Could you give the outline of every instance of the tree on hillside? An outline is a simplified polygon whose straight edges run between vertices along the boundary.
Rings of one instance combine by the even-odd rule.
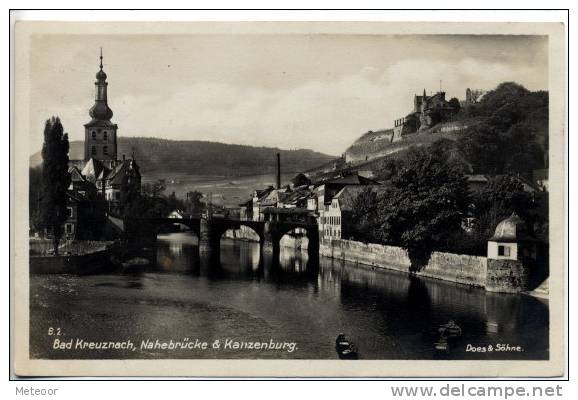
[[[479,89],[474,89],[472,90],[471,91],[471,102],[473,103],[477,103],[480,98],[483,94],[483,91]]]
[[[461,107],[459,100],[455,97],[454,97],[450,99],[448,103],[451,108],[452,108],[454,113],[458,113],[460,111]]]
[[[532,93],[520,84],[513,82],[503,82],[496,87],[496,89],[490,91],[485,94],[479,102],[479,107],[485,115],[490,115],[508,105],[518,101],[527,95]]]
[[[504,159],[507,155],[502,151],[503,139],[500,135],[500,130],[489,124],[483,123],[474,126],[468,129],[468,132],[458,138],[457,145],[459,150],[473,166],[475,173],[482,174],[491,174],[502,173],[504,168]]]
[[[60,241],[63,234],[63,224],[67,218],[66,199],[66,193],[71,181],[70,175],[68,172],[68,154],[69,148],[68,135],[64,132],[63,127],[58,117],[53,117],[46,121],[44,132],[44,142],[42,150],[42,198],[41,196],[42,224],[49,230],[52,235],[55,255],[57,255]]]
[[[355,198],[352,209],[353,209],[351,220],[353,223],[351,230],[352,235],[355,240],[366,242],[375,242],[377,237],[379,237],[378,230],[380,225],[378,215],[380,198],[376,192],[371,187],[367,187]]]
[[[380,225],[377,233],[382,242],[400,245],[406,248],[412,260],[412,269],[416,270],[426,265],[432,250],[442,242],[444,237],[451,232],[460,229],[461,220],[467,209],[469,202],[469,193],[466,180],[460,168],[453,163],[442,151],[418,148],[410,151],[401,168],[391,180],[392,190],[380,199],[377,217]]]
[[[202,201],[203,195],[200,191],[191,191],[186,193],[186,211],[191,214],[201,214],[205,208],[205,203]]]
[[[489,182],[488,185],[477,191],[472,194],[473,211],[472,213],[475,220],[473,231],[471,232],[472,242],[477,249],[478,253],[483,254],[487,245],[487,241],[493,234],[498,223],[515,212],[519,215],[526,221],[528,228],[532,227],[535,217],[533,211],[536,205],[532,195],[524,190],[523,184],[518,177],[512,174],[497,176]]]
[[[548,92],[543,91],[531,92],[522,86],[513,82],[506,82],[501,84],[495,89],[486,93],[479,103],[472,104],[460,113],[460,118],[483,117],[483,123],[474,124],[463,134],[458,138],[458,147],[461,153],[474,165],[475,173],[503,174],[510,172],[530,172],[535,169],[545,168],[547,164],[545,155],[548,149],[548,123],[549,105]]]
[[[527,218],[533,206],[533,199],[531,194],[525,191],[522,181],[515,174],[508,174],[495,177],[484,187],[472,195],[476,210],[476,216],[486,213],[494,206],[498,206],[502,211],[498,218],[509,216],[514,211],[523,218]]]
[[[146,183],[142,185],[141,190],[142,194],[146,196],[149,196],[154,198],[156,197],[160,197],[163,193],[165,191],[166,187],[165,181],[161,179],[151,183]]]

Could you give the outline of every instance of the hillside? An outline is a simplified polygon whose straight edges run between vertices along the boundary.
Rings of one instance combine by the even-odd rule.
[[[306,172],[311,176],[319,176],[341,170],[372,170],[377,177],[383,178],[384,172],[382,167],[390,160],[394,161],[404,155],[410,147],[430,146],[441,140],[445,140],[445,145],[455,158],[468,165],[474,173],[498,173],[517,172],[527,174],[534,170],[548,168],[548,92],[542,91],[532,92],[513,82],[505,82],[485,94],[479,102],[464,107],[448,121],[438,123],[430,128],[395,139],[393,129],[370,131],[360,136],[345,152],[345,159],[313,168]]]
[[[120,159],[124,153],[128,158],[133,152],[143,175],[175,175],[182,174],[233,177],[240,176],[270,174],[276,171],[276,152],[281,154],[282,171],[286,173],[306,170],[331,160],[333,157],[307,149],[289,150],[281,150],[276,148],[258,147],[202,141],[176,141],[156,138],[128,137],[119,137],[118,142],[118,155]],[[84,142],[73,140],[70,144],[69,159],[82,159],[84,155]],[[41,154],[38,152],[30,157],[31,166],[38,166],[41,162]]]

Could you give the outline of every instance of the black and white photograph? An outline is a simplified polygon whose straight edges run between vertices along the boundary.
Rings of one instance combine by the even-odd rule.
[[[563,268],[562,253],[563,139],[564,135],[563,28],[559,24],[464,24],[376,23],[238,22],[174,24],[64,23],[20,22],[16,24],[16,150],[18,181],[16,296],[17,357],[20,374],[79,375],[94,367],[94,375],[135,374],[161,373],[159,362],[191,361],[187,375],[221,374],[207,360],[231,363],[228,374],[253,375],[251,361],[268,361],[255,370],[262,375],[362,375],[423,375],[419,361],[434,375],[534,375],[561,373]],[[324,361],[317,370],[300,373],[300,361]],[[146,366],[130,370],[130,362],[144,360]]]

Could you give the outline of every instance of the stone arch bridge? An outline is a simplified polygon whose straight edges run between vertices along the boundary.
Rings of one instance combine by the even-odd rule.
[[[163,228],[175,224],[181,224],[191,229],[199,239],[199,252],[218,255],[220,251],[220,239],[227,230],[236,230],[243,226],[250,227],[259,237],[259,241],[262,252],[278,255],[280,250],[280,242],[282,237],[293,230],[299,228],[304,230],[309,241],[308,248],[309,258],[318,257],[319,251],[319,235],[318,226],[313,218],[296,221],[259,221],[245,220],[223,217],[215,217],[200,216],[189,218],[139,218],[125,219],[124,224],[126,241],[134,243],[152,243],[156,241],[156,236],[161,232]]]

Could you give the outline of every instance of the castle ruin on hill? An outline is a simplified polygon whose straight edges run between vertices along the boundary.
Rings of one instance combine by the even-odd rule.
[[[405,117],[395,119],[392,128],[375,131],[369,131],[360,137],[345,153],[345,162],[356,162],[365,161],[394,152],[400,148],[401,144],[392,145],[401,141],[409,135],[419,134],[420,132],[436,130],[445,133],[465,129],[460,123],[455,123],[456,126],[450,126],[455,116],[461,108],[478,102],[484,92],[477,90],[473,90],[467,87],[465,100],[460,100],[453,98],[447,101],[445,92],[439,91],[428,96],[425,89],[422,95],[414,95],[413,108]]]

